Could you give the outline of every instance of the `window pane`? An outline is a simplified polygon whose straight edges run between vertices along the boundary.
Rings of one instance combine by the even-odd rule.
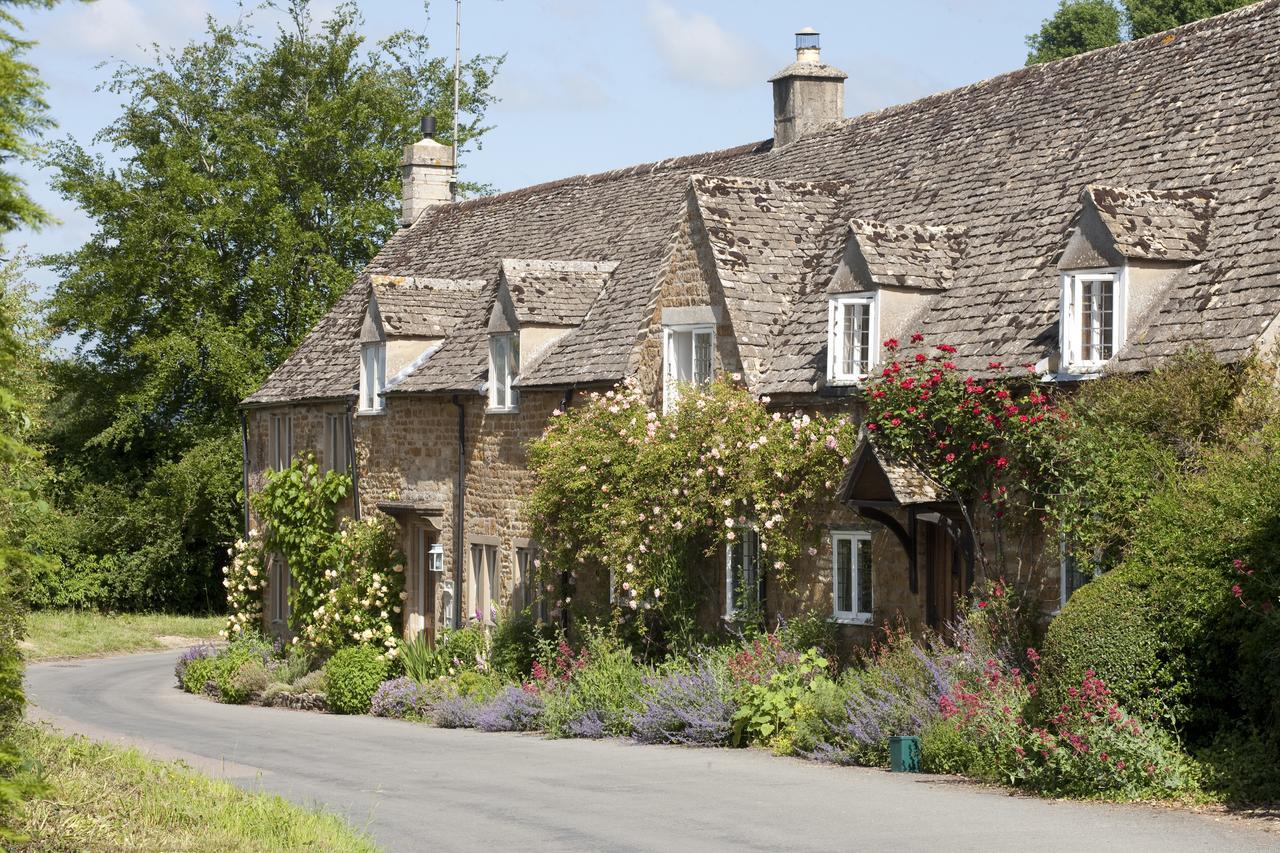
[[[835,574],[834,581],[836,589],[836,609],[838,613],[853,613],[853,561],[852,540],[847,537],[840,537],[835,540]]]
[[[741,540],[728,543],[727,560],[728,560],[726,613],[731,614],[737,611],[742,601],[741,597],[743,570],[743,549]]]
[[[483,618],[484,608],[481,599],[483,594],[484,568],[483,564],[484,556],[483,545],[471,545],[471,553],[472,571],[471,571],[469,596],[472,609],[472,615],[478,620]]]
[[[857,373],[856,365],[857,361],[857,344],[858,332],[854,306],[850,304],[845,304],[840,307],[842,327],[842,331],[838,359],[839,371],[841,375],[851,375]]]
[[[1097,310],[1099,331],[1098,338],[1099,351],[1098,360],[1107,360],[1111,358],[1113,346],[1113,281],[1107,280],[1097,282],[1098,302]]]
[[[858,319],[858,347],[856,355],[856,373],[863,374],[867,372],[869,363],[871,325],[870,320],[871,305],[867,303],[861,303],[855,306],[855,314]]]
[[[872,579],[871,542],[869,538],[859,538],[857,542],[858,546],[857,574],[858,582],[858,604],[857,613],[872,613]]]
[[[495,608],[500,597],[499,592],[499,571],[497,546],[486,546],[487,570],[487,580],[485,600],[485,620],[494,621],[496,615]]]
[[[709,381],[712,375],[712,334],[701,332],[694,334],[693,371],[693,381],[700,384]]]

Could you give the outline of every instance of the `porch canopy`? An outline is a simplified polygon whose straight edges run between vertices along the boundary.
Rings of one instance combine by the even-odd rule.
[[[442,531],[441,522],[445,511],[441,505],[423,501],[401,500],[394,501],[389,500],[377,502],[377,509],[392,517],[403,527],[410,523],[418,523],[428,528],[432,533],[437,534]]]
[[[946,488],[910,462],[896,460],[864,433],[860,438],[837,492],[838,501],[854,509],[862,517],[883,525],[899,540],[907,555],[909,587],[913,594],[919,591],[918,564],[919,522],[924,521],[942,526],[961,547],[968,563],[972,564],[972,545],[962,531],[960,505]],[[906,526],[891,513],[896,510],[906,511]]]

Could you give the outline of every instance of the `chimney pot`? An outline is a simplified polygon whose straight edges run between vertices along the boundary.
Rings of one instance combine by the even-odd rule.
[[[844,82],[847,76],[843,71],[821,62],[819,32],[809,27],[795,33],[796,61],[770,78],[773,88],[774,114],[774,149],[782,148],[818,128],[842,119],[844,114]]]
[[[424,137],[414,144],[405,146],[401,162],[402,184],[402,200],[400,222],[402,226],[411,226],[425,210],[452,201],[452,183],[454,175],[454,160],[452,148],[431,138],[436,120],[428,115],[420,122]]]

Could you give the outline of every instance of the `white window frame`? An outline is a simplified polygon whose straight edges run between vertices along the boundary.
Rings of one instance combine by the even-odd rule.
[[[519,335],[515,333],[490,334],[489,347],[489,383],[488,410],[494,412],[509,412],[518,410],[518,389],[514,387],[513,383],[519,372],[520,358]],[[505,348],[500,359],[498,351],[499,347]]]
[[[270,418],[269,441],[269,467],[276,471],[282,471],[289,467],[293,458],[292,435],[292,417],[288,414],[272,414]]]
[[[347,447],[346,424],[346,414],[325,414],[325,425],[323,454],[324,470],[329,471],[336,471],[340,473],[347,473],[349,466]]]
[[[678,402],[681,385],[700,385],[711,381],[715,375],[716,331],[715,325],[697,324],[674,324],[663,326],[663,373],[664,381],[663,408],[664,414],[672,410]],[[688,336],[688,363],[686,370],[681,363],[681,354],[676,350],[683,336]],[[699,339],[705,340],[708,348],[708,357],[705,363],[700,363],[697,357]]]
[[[733,569],[735,548],[743,553],[743,580],[753,580],[757,607],[764,604],[760,593],[761,581],[760,538],[757,530],[749,526],[736,528],[741,534],[732,541],[725,541],[725,585],[724,618],[730,621],[734,620],[740,612],[734,586],[734,574]]]
[[[361,346],[361,362],[359,396],[359,412],[367,414],[383,412],[384,408],[384,394],[386,386],[386,342],[365,342]]]
[[[872,536],[868,531],[832,530],[831,535],[832,602],[833,620],[839,623],[867,625],[872,623],[874,604],[874,559],[871,555]],[[850,577],[852,588],[850,598],[851,608],[846,610],[839,607],[843,588],[840,583],[839,556],[839,544],[842,540],[849,542],[852,563]],[[860,593],[864,571],[868,574],[872,601],[862,602]],[[859,557],[863,550],[860,545],[864,543],[866,547],[865,551],[872,565],[863,565]]]
[[[1060,315],[1060,347],[1063,369],[1067,372],[1096,372],[1106,365],[1123,347],[1126,341],[1127,319],[1127,275],[1124,267],[1075,270],[1061,275]],[[1083,283],[1093,281],[1109,281],[1112,285],[1111,323],[1112,327],[1111,354],[1105,358],[1099,358],[1097,353],[1083,353]]]
[[[880,319],[879,292],[837,295],[830,298],[828,308],[828,354],[827,373],[828,383],[836,385],[857,383],[867,378],[880,362]],[[854,362],[865,362],[865,370],[849,372],[842,369],[844,357],[845,308],[852,305],[864,305],[868,307],[869,330],[867,335],[866,352],[864,358],[855,358]]]
[[[468,597],[471,608],[469,616],[473,618],[478,610],[481,615],[479,622],[485,625],[493,625],[499,587],[498,544],[483,540],[472,540],[470,547],[467,579],[468,587]]]

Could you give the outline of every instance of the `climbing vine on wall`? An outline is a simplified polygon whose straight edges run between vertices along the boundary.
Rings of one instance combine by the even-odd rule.
[[[849,417],[770,412],[767,398],[757,401],[745,389],[725,380],[684,391],[673,411],[665,414],[651,407],[633,383],[589,396],[584,404],[556,414],[542,437],[530,449],[530,463],[537,480],[528,507],[537,540],[542,544],[544,575],[612,570],[619,618],[639,623],[647,613],[688,621],[700,595],[708,592],[695,568],[722,545],[737,541],[752,527],[759,533],[760,566],[774,584],[788,585],[795,560],[803,552],[816,553],[818,538],[809,510],[831,497],[856,439],[856,428]]]
[[[395,522],[381,514],[361,520],[337,519],[337,506],[351,491],[351,478],[334,472],[321,472],[313,455],[303,454],[288,469],[267,473],[265,487],[251,499],[264,527],[250,530],[248,538],[235,544],[227,577],[230,634],[238,633],[260,623],[262,602],[272,579],[266,567],[268,554],[278,555],[289,567],[289,627],[296,641],[323,652],[358,643],[375,645],[393,657],[400,631],[404,593],[403,556],[397,551]]]

